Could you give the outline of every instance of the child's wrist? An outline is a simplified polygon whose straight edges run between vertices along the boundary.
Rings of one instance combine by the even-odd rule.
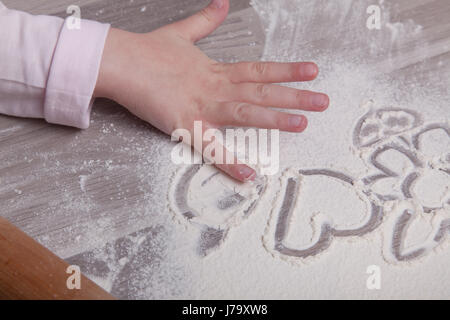
[[[106,98],[113,99],[112,93],[114,89],[112,87],[116,77],[114,74],[115,64],[117,63],[116,59],[117,53],[117,34],[119,30],[112,27],[109,31],[105,44],[97,80],[93,95],[94,98]]]

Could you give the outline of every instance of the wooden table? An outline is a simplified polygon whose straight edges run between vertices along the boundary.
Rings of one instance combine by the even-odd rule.
[[[149,248],[160,233],[166,212],[153,208],[152,203],[165,203],[169,177],[152,159],[168,160],[167,154],[172,145],[167,137],[136,118],[111,101],[97,100],[93,111],[91,128],[84,131],[48,124],[44,121],[0,116],[0,191],[1,215],[70,263],[79,265],[94,278],[102,278],[116,268],[114,285],[103,285],[116,296],[122,298],[141,298],[132,287],[137,285],[129,280],[145,264],[158,259],[158,253],[130,252],[129,242],[139,239]],[[416,66],[426,62],[435,70],[437,88],[441,78],[450,76],[450,2],[446,0],[396,0],[393,21],[404,21],[411,19],[424,26],[423,39],[413,41],[430,41],[431,51],[411,51],[408,42],[397,48],[398,63],[387,68],[386,72],[406,77],[416,74]],[[115,27],[137,32],[146,32],[190,15],[206,5],[208,1],[184,0],[141,0],[127,1],[105,0],[78,0],[83,18],[109,22]],[[261,59],[264,45],[264,32],[257,15],[246,0],[231,0],[231,14],[224,24],[211,36],[198,44],[211,57],[225,61]],[[73,0],[3,0],[8,7],[27,11],[36,14],[49,14],[66,17],[65,9]],[[314,33],[309,41],[316,41]],[[128,262],[123,268],[123,258]],[[155,185],[162,186],[157,191]]]

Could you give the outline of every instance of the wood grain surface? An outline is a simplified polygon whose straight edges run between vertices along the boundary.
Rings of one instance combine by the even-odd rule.
[[[0,191],[1,215],[31,236],[47,246],[52,251],[69,262],[88,266],[100,275],[107,267],[98,264],[95,268],[89,259],[90,252],[111,246],[120,246],[127,237],[143,234],[149,240],[157,231],[152,223],[152,214],[162,214],[151,209],[151,203],[167,200],[160,191],[152,188],[153,181],[167,187],[168,178],[154,167],[151,159],[152,155],[169,150],[171,142],[162,142],[165,138],[161,133],[140,121],[111,101],[98,100],[94,108],[91,127],[84,131],[48,124],[41,120],[22,119],[0,116]],[[450,68],[443,68],[442,63],[448,65],[450,61],[450,0],[398,0],[393,2],[392,20],[402,22],[411,19],[424,27],[420,37],[403,43],[396,50],[393,63],[387,65],[380,59],[386,73],[394,73],[398,76],[420,78],[416,67],[426,62],[435,72],[435,80],[438,88],[441,78],[450,76]],[[37,14],[49,14],[66,17],[65,7],[70,4],[77,4],[81,6],[83,18],[109,22],[115,27],[137,32],[146,32],[185,17],[199,10],[208,1],[184,0],[139,0],[129,1],[107,0],[3,0],[7,6]],[[231,12],[225,23],[209,37],[198,44],[209,56],[222,61],[252,60],[261,58],[264,46],[264,32],[259,19],[247,0],[231,0]],[[115,295],[124,298],[130,297],[126,273],[113,290]],[[304,41],[320,43],[323,39],[312,33],[311,38]],[[426,41],[429,45],[428,50],[420,50],[420,44]]]

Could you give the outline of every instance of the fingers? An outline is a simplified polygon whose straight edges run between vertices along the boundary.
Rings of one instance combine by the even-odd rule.
[[[199,145],[193,143],[194,149],[201,153],[205,163],[214,164],[219,169],[233,178],[243,182],[255,180],[256,175],[256,171],[238,160],[234,153],[230,152],[224,145],[224,141],[217,140],[207,133],[207,131],[213,130],[219,130],[205,123],[203,134],[203,138],[201,143],[202,149],[199,151]]]
[[[318,74],[318,68],[316,64],[311,62],[281,63],[273,62],[240,62],[242,63],[229,64],[225,64],[225,68],[231,81],[237,83],[246,82],[269,83],[273,83],[305,81],[309,81],[315,79]]]
[[[214,147],[214,151],[209,156],[209,152],[204,152],[203,155],[205,161],[209,161],[209,163],[213,163],[219,169],[233,178],[241,182],[252,181],[256,178],[256,171],[250,167],[238,160],[234,153],[230,152],[223,144],[217,141],[213,142]],[[233,161],[229,161],[230,158]],[[204,147],[206,148],[206,144]],[[220,154],[219,156],[218,151]]]
[[[252,181],[256,178],[256,174],[255,170],[248,166],[244,164],[215,164],[216,167],[233,178],[241,182]]]
[[[217,122],[224,126],[231,125],[235,126],[252,127],[271,129],[277,129],[290,132],[301,132],[305,130],[307,126],[307,120],[305,116],[301,115],[297,115],[276,111],[268,108],[246,103],[223,103],[221,107],[222,108],[218,114]]]
[[[255,180],[256,175],[256,171],[238,160],[234,153],[229,151],[224,145],[225,142],[219,129],[207,122],[202,122],[200,127],[195,127],[191,128],[189,136],[190,139],[183,139],[182,142],[190,146],[200,154],[206,164],[214,164],[219,169],[233,178],[243,182]],[[195,130],[201,130],[201,140],[196,140]],[[180,136],[175,135],[173,137],[175,141],[180,139]]]
[[[190,17],[173,24],[172,27],[177,29],[178,33],[182,35],[186,39],[190,41],[195,42],[205,37],[214,31],[225,19],[228,13],[229,7],[229,0],[212,0],[212,2],[198,13]]]
[[[318,93],[275,85],[265,84],[244,83],[242,84],[235,84],[232,90],[232,97],[233,101],[241,101],[252,104],[271,107],[291,109],[295,109],[318,112],[323,111],[329,106],[329,99],[326,94]]]

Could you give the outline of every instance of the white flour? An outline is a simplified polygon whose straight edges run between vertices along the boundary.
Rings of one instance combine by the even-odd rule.
[[[417,66],[419,78],[405,77],[400,68],[417,62],[430,53],[439,53],[440,47],[418,41],[424,29],[412,20],[391,22],[392,8],[380,1],[383,28],[379,31],[366,29],[366,8],[372,1],[253,0],[252,4],[260,16],[267,35],[263,60],[289,61],[312,60],[320,66],[319,78],[311,83],[296,83],[294,87],[325,92],[330,96],[331,106],[324,114],[308,114],[309,128],[302,134],[280,133],[280,171],[278,175],[260,179],[254,184],[241,185],[219,174],[212,167],[202,167],[187,180],[181,179],[188,168],[173,168],[169,156],[172,147],[163,136],[149,135],[144,128],[128,128],[119,112],[114,126],[95,114],[92,130],[98,130],[99,139],[94,142],[76,138],[66,153],[40,153],[32,160],[42,162],[37,179],[44,175],[65,176],[68,170],[73,173],[73,181],[57,182],[54,188],[63,188],[64,202],[46,204],[39,217],[79,213],[80,223],[52,236],[38,238],[42,243],[65,258],[98,246],[104,240],[127,236],[114,244],[73,259],[89,264],[87,274],[108,290],[121,297],[138,298],[281,298],[448,298],[450,283],[448,270],[450,217],[449,207],[450,193],[449,179],[450,141],[447,129],[450,124],[448,80],[436,81],[426,65]],[[381,267],[381,290],[367,290],[367,268],[372,265]],[[110,183],[112,192],[96,190],[99,182]],[[24,198],[32,194],[32,190],[22,190],[18,181],[16,188]],[[9,210],[20,210],[20,203],[10,201]],[[113,212],[121,218],[112,220],[104,211]],[[62,246],[73,235],[73,246]],[[132,228],[140,231],[128,236]],[[104,153],[112,160],[104,162]],[[117,158],[129,160],[117,163]],[[137,188],[138,194],[128,192]]]
[[[450,168],[448,159],[450,135],[448,131],[450,116],[447,101],[450,96],[447,89],[439,93],[423,79],[419,82],[382,73],[394,69],[398,60],[398,47],[419,36],[422,28],[410,20],[405,23],[389,21],[389,8],[381,4],[384,22],[382,31],[370,33],[365,27],[365,1],[285,1],[254,0],[253,5],[262,18],[267,34],[264,60],[289,61],[312,60],[317,62],[321,70],[319,78],[310,84],[296,84],[295,87],[326,91],[331,97],[331,107],[326,113],[310,116],[310,128],[302,135],[282,133],[280,151],[283,174],[269,179],[266,192],[262,194],[253,213],[238,226],[232,228],[219,248],[195,264],[191,275],[197,279],[194,296],[198,298],[401,298],[448,297],[449,278],[446,266],[450,257],[448,248],[450,184],[449,174],[442,171]],[[281,217],[287,179],[295,177],[299,182],[293,209],[284,221]],[[378,265],[382,272],[382,289],[371,291],[366,288],[367,268],[371,265]],[[277,250],[277,233],[283,239],[281,249]],[[284,232],[277,225],[280,219],[287,224]],[[426,52],[426,47],[418,52]]]
[[[186,220],[193,224],[204,225],[218,230],[227,229],[240,223],[242,218],[258,198],[258,183],[238,184],[231,178],[220,173],[217,169],[212,166],[207,165],[205,166],[196,166],[190,167],[191,172],[185,169],[178,173],[177,177],[173,177],[172,187],[169,193],[169,200],[178,218],[184,221]],[[180,203],[179,199],[185,199],[184,203]]]

